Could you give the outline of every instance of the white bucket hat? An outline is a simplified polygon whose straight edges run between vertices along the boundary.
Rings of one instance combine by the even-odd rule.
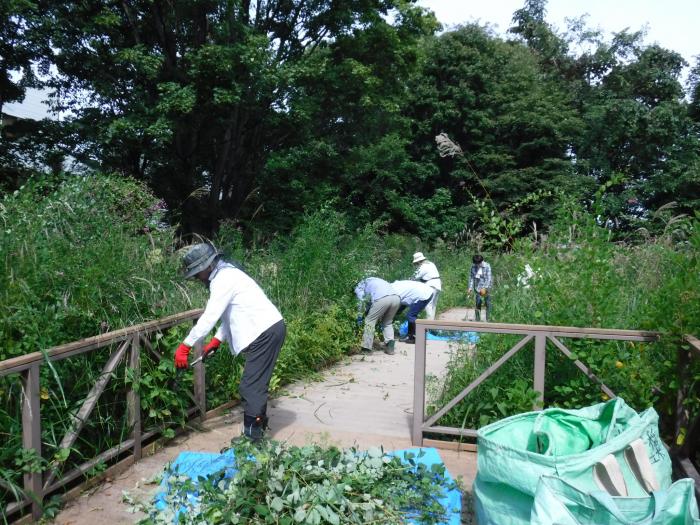
[[[426,260],[426,258],[423,254],[422,252],[415,252],[413,256],[413,264]]]

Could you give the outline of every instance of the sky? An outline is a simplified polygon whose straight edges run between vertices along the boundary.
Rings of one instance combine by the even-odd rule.
[[[548,0],[546,18],[548,22],[563,32],[566,28],[565,19],[588,14],[588,25],[593,28],[600,29],[607,35],[628,28],[631,32],[647,28],[646,44],[657,43],[665,48],[677,51],[691,64],[695,63],[694,56],[700,55],[700,0]],[[505,33],[510,26],[513,12],[523,7],[525,0],[419,0],[418,4],[434,11],[439,21],[448,29],[452,26],[470,22],[488,23],[500,34]]]

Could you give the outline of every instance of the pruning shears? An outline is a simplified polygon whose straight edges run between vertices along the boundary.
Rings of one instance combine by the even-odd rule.
[[[218,346],[217,348],[213,348],[209,351],[203,354],[194,360],[190,363],[188,368],[192,368],[196,364],[200,362],[204,362],[206,360],[210,358],[218,351]]]
[[[171,378],[169,385],[170,389],[173,390],[177,388],[180,380],[184,372],[189,369],[192,369],[197,363],[206,361],[208,359],[217,352],[218,348],[214,348],[206,353],[204,353],[189,364],[187,368],[176,368],[176,372],[175,377]]]

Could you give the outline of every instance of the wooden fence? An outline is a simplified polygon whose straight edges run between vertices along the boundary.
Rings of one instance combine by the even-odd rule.
[[[160,429],[143,432],[141,422],[141,402],[136,384],[140,375],[141,350],[146,349],[158,359],[162,358],[150,341],[156,334],[180,324],[193,322],[201,315],[202,309],[186,312],[52,348],[44,352],[35,352],[0,362],[0,375],[21,374],[22,384],[22,439],[24,448],[35,452],[38,458],[42,456],[42,438],[40,403],[40,367],[44,364],[91,352],[112,345],[119,345],[106,362],[99,377],[87,395],[78,411],[73,415],[69,429],[60,442],[59,449],[70,449],[76,441],[87,420],[120,362],[126,357],[128,367],[133,370],[136,381],[132,381],[126,392],[127,418],[130,435],[128,439],[71,470],[57,479],[53,471],[24,473],[24,498],[3,508],[5,516],[10,516],[31,505],[33,518],[38,519],[42,513],[42,504],[45,497],[84,475],[96,465],[122,455],[130,449],[134,460],[140,459],[142,442],[160,433]],[[203,419],[206,413],[206,393],[205,368],[201,361],[193,369],[194,388],[190,397],[194,406],[188,410],[188,417],[197,414]],[[194,346],[194,357],[201,356],[202,344]]]
[[[654,341],[659,340],[659,334],[654,332],[490,323],[418,320],[416,329],[414,396],[413,445],[422,446],[425,433],[475,437],[478,430],[438,426],[436,422],[528,344],[534,343],[534,389],[538,394],[537,407],[544,401],[547,342],[571,359],[575,365],[610,397],[616,395],[562,343],[561,339],[578,338],[601,340]],[[113,345],[119,345],[106,362],[99,377],[74,415],[68,430],[60,442],[59,449],[71,449],[119,363],[126,358],[128,366],[138,379],[140,372],[141,352],[144,348],[158,359],[162,357],[151,343],[151,339],[163,331],[181,324],[195,322],[203,310],[194,310],[52,348],[45,352],[36,352],[0,362],[0,376],[22,374],[22,438],[24,448],[35,452],[38,457],[42,455],[40,399],[40,366]],[[425,413],[426,336],[428,330],[448,330],[521,335],[521,340],[489,367],[459,394],[427,419]],[[97,464],[111,460],[129,451],[134,460],[140,459],[143,441],[157,435],[161,430],[142,431],[140,396],[134,380],[126,391],[127,417],[130,434],[128,439],[56,478],[54,471],[25,473],[23,499],[4,508],[5,517],[30,506],[35,520],[41,516],[44,498],[84,475]],[[686,476],[694,477],[700,490],[700,476],[692,460],[697,457],[700,440],[700,414],[693,421],[685,423],[686,438],[682,445],[671,449],[675,467]],[[190,395],[193,405],[188,411],[188,416],[196,415],[203,419],[206,413],[206,392],[205,369],[201,361],[194,368],[194,388]],[[690,359],[700,358],[700,341],[693,337],[686,336],[687,348],[679,350],[679,374],[684,372]],[[201,356],[202,348],[200,343],[194,347],[194,358]],[[685,397],[679,393],[678,408],[679,414]]]
[[[548,342],[573,361],[574,365],[612,399],[615,395],[560,339],[577,339],[610,340],[650,342],[659,340],[661,336],[658,332],[533,325],[505,324],[482,322],[423,320],[417,320],[416,331],[412,441],[414,446],[422,446],[425,433],[476,438],[478,430],[435,425],[441,418],[528,344],[534,343],[533,388],[539,394],[533,410],[543,405],[545,389],[545,374]],[[425,401],[426,344],[428,330],[464,331],[482,333],[509,334],[523,336],[520,340],[452,399],[426,419]],[[688,393],[685,388],[680,388],[676,404],[676,437],[681,434],[681,429],[687,429],[682,444],[669,447],[678,477],[689,477],[695,479],[697,497],[700,505],[700,476],[693,460],[697,459],[700,446],[700,414],[695,415],[694,421],[688,421],[684,406],[685,397]],[[688,349],[680,347],[678,357],[678,380],[683,382],[691,359],[700,357],[700,341],[691,336],[685,336]]]

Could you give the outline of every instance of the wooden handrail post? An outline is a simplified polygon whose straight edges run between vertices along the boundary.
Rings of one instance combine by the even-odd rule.
[[[22,373],[23,394],[22,399],[22,410],[23,448],[27,450],[33,450],[39,458],[42,454],[41,445],[40,389],[40,365],[35,363],[32,367]],[[42,517],[43,485],[43,476],[41,472],[28,472],[24,474],[24,491],[35,500],[32,503],[32,516],[36,521]]]
[[[426,341],[427,337],[426,328],[419,323],[416,323],[416,327],[414,353],[415,364],[414,373],[414,402],[413,413],[412,436],[412,444],[415,446],[423,446],[423,432],[422,428],[425,417],[425,381],[426,359]]]
[[[545,372],[546,362],[546,334],[536,333],[535,338],[534,367],[534,377],[533,388],[539,394],[533,406],[533,410],[540,410],[544,405]]]
[[[205,366],[203,361],[200,361],[194,365],[193,377],[194,397],[195,400],[200,413],[200,417],[203,422],[206,417],[206,383]],[[201,356],[203,352],[203,345],[201,340],[194,345],[194,357],[197,358]]]
[[[140,380],[141,373],[140,364],[140,337],[138,333],[132,336],[131,343],[128,366],[132,371],[133,375],[133,381],[127,395],[127,405],[128,425],[132,430],[131,435],[133,439],[133,453],[135,462],[141,458],[141,417],[140,394],[138,390],[138,384]]]

